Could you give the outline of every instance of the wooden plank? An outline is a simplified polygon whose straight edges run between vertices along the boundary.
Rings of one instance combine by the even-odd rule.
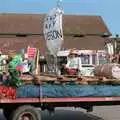
[[[74,82],[76,84],[120,84],[120,79],[107,79],[103,77],[104,78],[96,77],[81,77],[75,76],[77,77],[73,76],[75,77],[71,76],[73,77],[67,76],[50,76],[52,75],[48,76],[50,75],[38,76],[40,75],[35,76],[34,80],[33,77],[29,75],[25,75],[27,76],[23,76],[22,81],[22,83],[34,83],[38,84],[49,83],[61,84],[65,83],[67,84],[71,82]]]

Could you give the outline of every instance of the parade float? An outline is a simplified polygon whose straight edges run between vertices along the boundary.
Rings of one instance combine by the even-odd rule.
[[[28,47],[28,58],[33,58],[34,60],[35,68],[33,74],[22,74],[21,71],[23,68],[21,70],[20,56],[14,56],[14,58],[10,65],[10,69],[11,75],[10,79],[6,82],[0,85],[0,106],[3,110],[4,115],[7,119],[16,120],[20,119],[25,120],[26,118],[29,120],[41,120],[41,116],[35,108],[40,107],[42,111],[46,109],[50,111],[54,111],[55,107],[64,107],[68,106],[81,107],[91,111],[94,105],[109,105],[120,104],[120,65],[117,63],[111,63],[108,58],[114,54],[113,47],[108,45],[107,50],[100,51],[84,50],[77,50],[77,56],[81,61],[80,65],[81,67],[80,71],[78,71],[78,74],[72,75],[68,75],[64,73],[61,73],[61,66],[65,63],[63,62],[59,63],[62,59],[66,61],[68,60],[68,55],[71,50],[61,50],[63,43],[64,45],[64,40],[62,26],[62,18],[63,10],[60,5],[61,1],[57,6],[57,7],[52,9],[49,14],[45,16],[44,22],[44,26],[43,30],[47,48],[47,55],[46,55],[48,70],[47,72],[43,72],[39,71],[39,52],[34,48]]]

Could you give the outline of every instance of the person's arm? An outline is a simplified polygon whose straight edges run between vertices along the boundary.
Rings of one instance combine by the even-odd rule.
[[[78,70],[80,71],[82,67],[81,59],[82,58],[78,57]]]

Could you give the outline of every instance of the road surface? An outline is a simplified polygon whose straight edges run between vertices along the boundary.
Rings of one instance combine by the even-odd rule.
[[[94,107],[94,111],[89,113],[86,113],[85,110],[77,108],[73,109],[75,108],[57,108],[55,112],[55,114],[50,114],[46,111],[42,112],[42,120],[120,120],[120,106],[101,106],[97,107]],[[2,113],[2,109],[0,112],[0,120],[6,120],[3,115]]]

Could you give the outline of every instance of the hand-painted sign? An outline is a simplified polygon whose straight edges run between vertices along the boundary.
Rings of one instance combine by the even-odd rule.
[[[60,49],[63,41],[63,37],[62,24],[62,10],[58,8],[53,8],[49,14],[45,17],[44,24],[44,35],[46,42],[47,47],[50,53],[50,54],[55,55],[57,55],[57,53]]]

